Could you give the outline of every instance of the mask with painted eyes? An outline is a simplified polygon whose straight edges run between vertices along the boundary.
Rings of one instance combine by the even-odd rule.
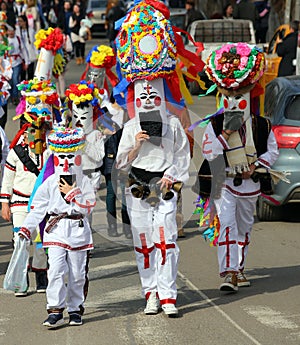
[[[72,127],[75,128],[82,128],[85,134],[89,134],[93,129],[93,108],[91,104],[89,104],[84,106],[76,105],[74,102],[72,105]]]
[[[28,128],[27,133],[27,137],[28,145],[31,151],[36,154],[41,154],[45,151],[47,147],[46,142],[46,133],[49,128],[48,124],[43,120],[44,119],[40,117]]]
[[[161,141],[161,137],[165,135],[167,130],[167,118],[163,83],[163,79],[159,78],[151,81],[143,80],[138,80],[134,82],[135,105],[134,103],[135,111],[135,118],[138,131],[145,130],[150,137],[150,142],[155,145],[160,145]]]
[[[64,178],[67,183],[72,185],[74,181],[78,182],[82,179],[81,154],[80,150],[76,152],[55,152],[53,160],[54,162],[55,175],[59,178]]]
[[[229,115],[233,116],[237,116],[242,118],[242,122],[245,122],[250,116],[250,94],[249,92],[247,93],[234,96],[227,96],[223,95],[223,100],[225,112],[225,117],[227,113],[231,113]]]

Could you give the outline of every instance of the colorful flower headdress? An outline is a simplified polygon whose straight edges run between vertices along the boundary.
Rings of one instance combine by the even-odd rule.
[[[112,68],[116,63],[116,57],[112,48],[108,46],[104,45],[99,45],[101,46],[95,46],[90,50],[86,59],[86,63],[90,63],[91,67],[104,68]]]
[[[111,47],[104,45],[98,45],[100,46],[95,46],[90,50],[86,59],[87,65],[85,70],[81,77],[82,80],[86,79],[87,74],[90,67],[93,68],[105,68],[105,75],[104,86],[108,91],[108,87],[106,77],[113,86],[117,85],[118,80],[117,76],[110,70],[116,63],[116,56],[113,49]]]
[[[146,79],[151,80],[160,77],[165,77],[174,71],[176,66],[176,43],[171,24],[161,11],[152,6],[155,1],[144,1],[135,6],[127,15],[124,21],[116,39],[117,55],[120,64],[121,70],[128,82],[132,82],[138,79]]]
[[[53,55],[55,55],[58,50],[62,47],[64,40],[63,34],[62,33],[60,29],[51,27],[46,30],[43,29],[39,30],[35,36],[36,40],[34,43],[36,48],[39,49],[44,48],[47,50],[52,51]]]
[[[58,95],[56,91],[56,85],[49,80],[41,81],[36,78],[30,80],[25,80],[18,84],[18,89],[21,93],[21,95],[26,97],[26,101],[30,104],[36,104],[38,99],[45,103],[53,105],[57,103],[58,99]]]
[[[67,99],[77,105],[87,105],[90,103],[94,106],[95,106],[101,102],[101,98],[100,95],[99,90],[92,82],[88,82],[88,81],[83,80],[79,82],[81,83],[75,84],[71,84],[65,93]]]
[[[206,72],[209,78],[219,87],[231,90],[236,90],[250,85],[254,85],[262,76],[265,68],[265,58],[264,53],[259,50],[256,46],[252,46],[246,43],[240,43],[228,43],[219,48],[211,53],[207,61]]]
[[[83,130],[79,128],[74,129],[62,127],[57,127],[51,131],[48,137],[48,141],[49,147],[52,151],[57,152],[75,152],[82,149],[85,144],[85,136]]]
[[[116,39],[117,57],[117,69],[120,82],[114,89],[114,97],[120,105],[127,107],[129,117],[134,117],[134,110],[132,106],[134,97],[133,90],[133,82],[140,79],[151,80],[158,78],[163,78],[166,99],[168,105],[173,104],[180,113],[184,108],[183,97],[187,102],[192,103],[192,100],[183,77],[183,73],[191,80],[196,80],[201,83],[198,74],[203,68],[203,63],[200,57],[193,53],[186,50],[181,35],[182,30],[171,25],[169,20],[170,16],[169,8],[162,2],[153,0],[134,0],[135,5],[126,16],[122,23],[119,20],[116,26],[121,25],[119,32]],[[191,42],[196,45],[189,34],[187,34]],[[179,67],[179,59],[181,64],[184,67]]]

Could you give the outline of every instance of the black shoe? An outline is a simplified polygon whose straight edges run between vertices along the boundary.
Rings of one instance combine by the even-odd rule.
[[[36,273],[35,271],[36,281],[36,289],[37,293],[45,293],[47,288],[48,282],[47,275],[47,271],[37,271]]]
[[[69,325],[75,326],[82,325],[82,318],[80,314],[74,312],[69,314]]]
[[[62,313],[50,313],[48,317],[43,323],[44,326],[51,328],[55,328],[60,326],[64,324],[64,320],[63,315]]]

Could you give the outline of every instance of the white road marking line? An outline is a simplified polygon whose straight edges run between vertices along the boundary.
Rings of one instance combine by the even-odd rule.
[[[243,309],[250,315],[254,317],[261,323],[264,325],[277,329],[296,329],[300,327],[297,324],[292,321],[288,320],[288,318],[283,315],[280,311],[277,311],[267,306],[260,305],[256,305],[254,306],[244,306]]]
[[[209,304],[220,314],[228,321],[239,331],[246,337],[256,345],[263,345],[259,342],[241,327],[228,315],[219,307],[204,293],[200,290],[188,279],[179,271],[178,270],[178,275],[189,287],[200,295],[202,299],[206,301],[208,305]]]

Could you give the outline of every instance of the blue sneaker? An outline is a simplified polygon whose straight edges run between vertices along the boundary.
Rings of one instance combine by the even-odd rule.
[[[63,313],[50,313],[48,317],[43,323],[44,326],[51,328],[55,328],[60,326],[64,324],[64,322]]]
[[[82,318],[80,314],[76,313],[75,314],[74,312],[69,314],[69,325],[75,326],[82,325]]]

